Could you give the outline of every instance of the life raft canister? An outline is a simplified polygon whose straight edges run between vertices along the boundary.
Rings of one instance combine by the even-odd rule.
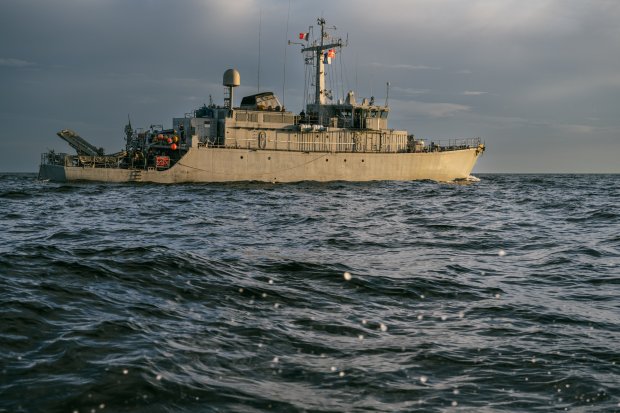
[[[261,149],[265,149],[267,141],[266,137],[266,133],[264,131],[260,131],[258,135],[257,140],[258,147]]]

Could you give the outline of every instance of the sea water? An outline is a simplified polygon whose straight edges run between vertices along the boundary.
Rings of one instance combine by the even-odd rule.
[[[0,187],[0,412],[326,412],[401,411],[442,412],[620,411],[620,175],[479,175],[480,181],[464,185],[429,182],[405,182],[264,184],[258,183],[175,185],[40,182],[35,175],[1,174]]]

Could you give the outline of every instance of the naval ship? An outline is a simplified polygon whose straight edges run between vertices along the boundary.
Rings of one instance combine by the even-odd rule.
[[[41,155],[39,179],[57,181],[144,182],[167,183],[256,181],[269,182],[327,181],[422,180],[448,181],[467,180],[478,158],[486,149],[480,138],[451,139],[446,142],[431,142],[417,138],[406,131],[388,127],[389,108],[387,98],[384,106],[377,104],[373,98],[358,100],[352,90],[345,97],[334,101],[326,85],[326,67],[347,42],[332,35],[323,18],[318,18],[316,27],[309,27],[308,33],[300,33],[299,40],[288,44],[300,44],[306,64],[310,65],[314,97],[299,114],[287,111],[274,93],[265,92],[243,97],[237,107],[234,103],[234,89],[240,85],[240,73],[232,68],[223,74],[224,100],[222,105],[209,103],[182,117],[173,118],[171,128],[166,129],[161,125],[152,125],[147,129],[133,129],[130,120],[125,128],[126,148],[120,152],[106,155],[102,148],[95,147],[72,130],[64,129],[56,134],[77,151],[75,155],[50,151]]]

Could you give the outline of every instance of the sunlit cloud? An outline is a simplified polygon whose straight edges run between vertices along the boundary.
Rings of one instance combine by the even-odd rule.
[[[429,93],[430,89],[424,89],[404,88],[395,86],[391,86],[391,90],[397,93],[399,93],[407,95],[416,95],[425,94]]]
[[[553,127],[565,133],[573,135],[591,135],[595,133],[599,128],[590,125],[576,124],[562,124],[558,125],[553,125]]]
[[[452,103],[429,102],[411,101],[406,101],[398,100],[393,102],[393,106],[398,106],[399,111],[408,113],[409,115],[418,116],[425,116],[435,118],[443,118],[450,117],[462,112],[466,112],[471,110],[470,106],[460,104]]]

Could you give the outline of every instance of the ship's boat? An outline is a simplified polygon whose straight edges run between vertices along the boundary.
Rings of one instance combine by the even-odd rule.
[[[324,19],[318,19],[316,41],[310,33],[299,34],[306,63],[313,66],[314,100],[299,114],[287,111],[274,93],[265,92],[243,97],[238,107],[234,105],[234,89],[240,85],[240,73],[232,68],[224,73],[225,98],[222,106],[208,104],[183,117],[173,118],[172,127],[166,130],[160,125],[153,125],[148,129],[134,129],[129,121],[125,128],[126,147],[124,151],[107,155],[71,130],[65,129],[56,134],[76,150],[76,155],[49,152],[42,154],[39,178],[57,181],[78,180],[114,182],[150,182],[165,183],[253,181],[278,182],[323,181],[422,180],[449,181],[467,179],[485,147],[479,138],[450,140],[446,143],[418,139],[404,130],[388,128],[389,105],[378,105],[373,98],[358,101],[353,91],[348,92],[345,98],[333,101],[329,90],[325,89],[325,67],[346,43],[328,34]]]

